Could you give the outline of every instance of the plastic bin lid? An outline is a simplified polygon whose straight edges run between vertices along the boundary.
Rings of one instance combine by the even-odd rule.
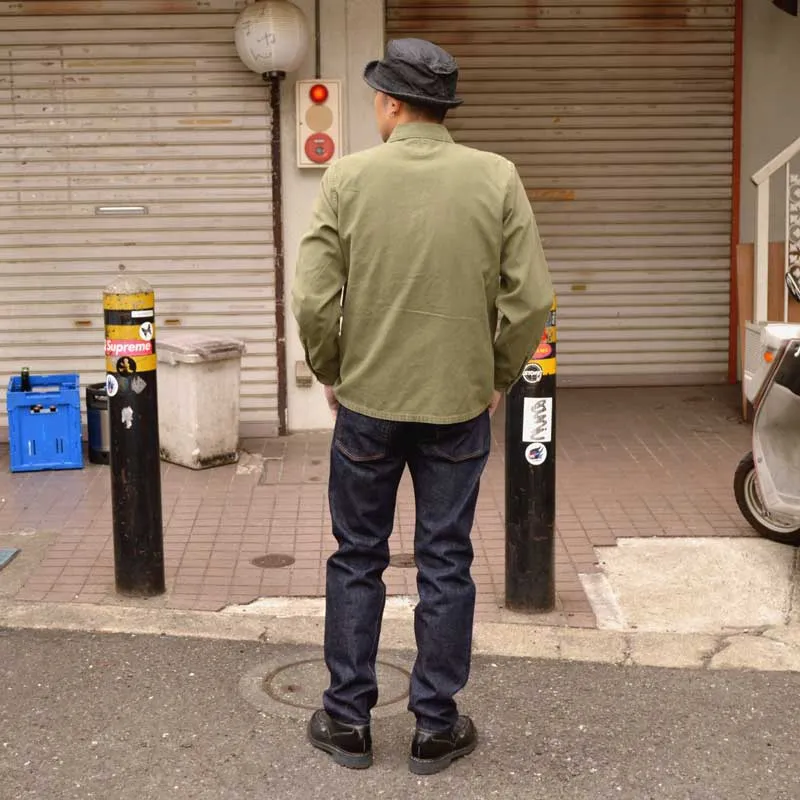
[[[172,364],[179,363],[192,364],[238,358],[245,352],[245,345],[243,341],[231,338],[211,337],[206,334],[183,334],[164,336],[157,339],[157,352],[159,360]]]

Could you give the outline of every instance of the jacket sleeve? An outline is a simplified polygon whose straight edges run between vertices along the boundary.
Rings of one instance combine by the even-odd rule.
[[[338,199],[332,166],[323,176],[320,193],[314,206],[310,228],[301,241],[292,294],[292,311],[298,323],[300,337],[309,367],[320,382],[326,385],[333,385],[338,381],[340,364],[339,337],[341,310],[341,294],[346,281],[346,264],[338,232]]]
[[[511,174],[505,198],[503,222],[503,240],[500,271],[500,285],[497,302],[500,323],[494,346],[495,367],[494,382],[496,390],[505,392],[518,380],[525,365],[540,341],[554,297],[550,275],[533,213],[522,182],[516,169],[511,165]]]

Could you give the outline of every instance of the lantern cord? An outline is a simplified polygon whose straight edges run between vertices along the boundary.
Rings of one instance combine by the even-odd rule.
[[[321,78],[321,33],[320,26],[321,15],[320,8],[320,0],[315,0],[315,79],[318,80]]]
[[[272,173],[271,177],[275,300],[278,413],[278,432],[281,437],[288,434],[288,413],[287,362],[285,329],[283,220],[282,199],[281,94],[281,82],[285,76],[285,72],[273,71],[263,76],[270,86],[271,132],[271,153]]]

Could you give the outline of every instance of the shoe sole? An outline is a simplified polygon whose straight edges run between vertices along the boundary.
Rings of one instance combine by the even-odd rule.
[[[448,768],[454,760],[458,759],[471,753],[476,749],[478,742],[476,741],[467,746],[435,759],[418,759],[412,756],[409,759],[409,768],[412,773],[418,775],[432,775],[440,772]]]
[[[373,762],[373,758],[372,753],[358,754],[352,754],[326,743],[319,742],[309,737],[309,741],[312,746],[330,755],[334,762],[344,767],[351,769],[365,769],[370,767]]]

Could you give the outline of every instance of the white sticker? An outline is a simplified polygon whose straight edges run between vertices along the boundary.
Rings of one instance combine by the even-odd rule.
[[[131,388],[136,394],[140,394],[146,388],[147,384],[141,376],[136,375],[131,382]]]
[[[108,397],[114,397],[118,393],[119,387],[118,379],[112,374],[108,374],[106,380],[105,389]]]
[[[553,400],[550,396],[540,398],[524,398],[522,436],[522,442],[550,442],[552,437],[552,416]]]
[[[534,363],[528,363],[525,367],[522,373],[522,377],[528,384],[535,384],[539,383],[543,376],[542,367]]]
[[[153,318],[154,314],[154,309],[142,309],[140,310],[133,310],[131,313],[131,317],[134,319],[149,318]]]
[[[525,456],[528,463],[534,466],[538,466],[544,463],[547,457],[547,449],[545,445],[541,443],[536,442],[529,445],[528,446],[525,451]]]
[[[148,342],[153,339],[154,331],[153,323],[148,321],[142,324],[139,329],[139,335],[142,340]]]
[[[126,407],[122,409],[121,416],[121,422],[125,425],[126,429],[131,429],[133,424],[133,411],[131,407]]]

